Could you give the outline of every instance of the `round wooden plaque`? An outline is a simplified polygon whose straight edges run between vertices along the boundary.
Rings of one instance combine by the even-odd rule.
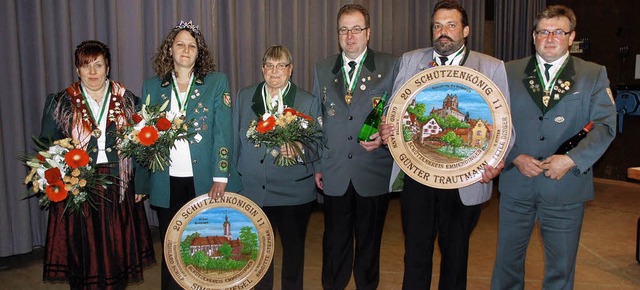
[[[164,240],[164,258],[174,279],[185,289],[250,289],[259,282],[268,269],[274,254],[274,235],[269,221],[260,207],[244,196],[227,191],[222,199],[217,200],[211,199],[205,194],[195,198],[181,208],[172,220]]]
[[[495,166],[504,158],[511,136],[512,126],[508,103],[501,91],[489,78],[475,70],[461,66],[438,66],[420,72],[409,79],[394,95],[388,108],[386,122],[394,125],[394,132],[387,142],[394,159],[404,173],[422,184],[437,188],[449,189],[463,187],[481,180],[485,165]]]

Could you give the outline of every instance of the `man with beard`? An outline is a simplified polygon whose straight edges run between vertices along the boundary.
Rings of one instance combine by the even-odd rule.
[[[401,194],[402,220],[405,239],[405,269],[402,289],[429,289],[431,284],[432,270],[432,259],[436,235],[442,257],[440,269],[439,289],[466,289],[469,237],[479,218],[482,204],[490,198],[492,189],[492,179],[498,175],[505,164],[501,161],[496,168],[486,166],[481,181],[465,187],[454,189],[443,189],[433,188],[422,184],[405,175],[404,180],[404,189]],[[457,65],[472,68],[492,79],[509,101],[507,81],[504,63],[497,59],[468,49],[464,44],[470,30],[466,12],[460,4],[454,1],[441,1],[435,5],[432,16],[432,30],[433,48],[424,48],[405,53],[402,57],[397,77],[394,83],[394,95],[408,79],[426,68],[441,65]],[[382,124],[379,129],[384,145],[392,133],[394,127],[390,124]]]

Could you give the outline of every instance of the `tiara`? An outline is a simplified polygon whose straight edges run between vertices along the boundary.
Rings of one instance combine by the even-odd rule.
[[[199,27],[198,25],[194,25],[191,20],[187,22],[181,20],[179,24],[173,28],[176,29],[188,29],[194,32],[198,35],[200,35]]]

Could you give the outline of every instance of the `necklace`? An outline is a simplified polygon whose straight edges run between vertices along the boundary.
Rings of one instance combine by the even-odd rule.
[[[568,61],[568,57],[562,64],[560,68],[553,78],[549,82],[545,84],[542,74],[536,59],[536,69],[539,80],[542,85],[543,83],[544,91],[544,95],[542,98],[543,106],[548,107],[549,102],[554,83],[556,82]]]
[[[86,88],[83,86],[81,86],[81,93],[89,111],[91,118],[93,123],[96,128],[92,131],[92,135],[97,138],[98,138],[102,135],[102,131],[100,129],[100,124],[107,108],[107,104],[108,100],[111,90],[111,86],[107,83],[106,93],[103,98],[102,104],[101,104],[99,109],[100,113],[96,120],[91,104],[90,106],[87,97],[88,93],[86,92]]]
[[[178,86],[178,82],[175,75],[175,71],[173,74],[172,72],[172,86],[175,97],[176,100],[178,105],[178,109],[181,115],[185,115],[187,106],[193,87],[193,86],[195,79],[193,74],[191,75],[187,89],[187,92],[184,103],[183,105],[181,101]]]
[[[356,81],[358,78],[360,74],[363,64],[363,63],[366,58],[367,54],[366,50],[362,58],[359,63],[357,71],[350,77],[345,67],[343,65],[343,75],[345,80],[345,84],[347,93],[345,97],[345,102],[349,105],[351,104],[352,100],[352,95],[355,89]]]
[[[265,112],[269,112],[271,114],[280,113],[284,110],[283,99],[287,94],[290,88],[290,84],[289,80],[284,88],[284,93],[282,88],[278,88],[279,94],[275,96],[271,96],[267,88],[266,82],[263,86],[261,94],[262,94],[264,108]]]

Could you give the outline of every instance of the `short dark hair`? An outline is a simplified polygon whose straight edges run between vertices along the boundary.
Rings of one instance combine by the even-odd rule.
[[[342,15],[357,12],[359,12],[364,16],[365,20],[365,25],[368,29],[370,26],[370,17],[367,9],[361,5],[357,4],[345,4],[339,11],[337,17],[337,25],[339,25],[339,19],[340,19]]]
[[[111,58],[110,51],[108,46],[101,42],[96,40],[87,40],[80,43],[76,48],[74,55],[76,69],[95,60],[98,56],[102,55],[105,60],[107,68],[111,67],[110,66]]]
[[[547,7],[539,14],[537,16],[533,23],[534,31],[535,31],[540,20],[545,19],[557,18],[562,17],[567,17],[570,22],[570,31],[574,31],[577,25],[577,19],[573,10],[567,6],[561,5],[552,5]]]
[[[266,51],[262,59],[263,66],[265,64],[267,60],[271,59],[274,60],[278,60],[281,58],[285,58],[290,65],[292,62],[292,56],[290,51],[283,45],[275,45],[270,47],[266,50]]]
[[[457,2],[458,1],[448,0],[442,0],[435,5],[431,17],[431,21],[433,25],[433,18],[436,12],[441,9],[450,10],[456,10],[461,13],[463,27],[469,26],[468,17],[466,12],[462,5]]]

